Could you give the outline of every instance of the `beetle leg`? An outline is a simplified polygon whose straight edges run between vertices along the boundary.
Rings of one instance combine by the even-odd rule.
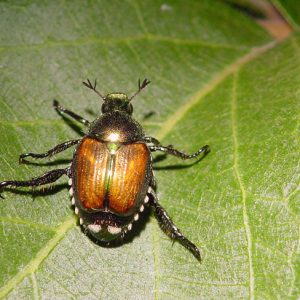
[[[61,106],[57,100],[54,100],[53,103],[54,108],[55,108],[58,113],[63,115],[64,114],[68,115],[77,121],[87,126],[90,126],[90,122],[82,117],[71,111]]]
[[[210,150],[209,146],[207,145],[204,146],[194,153],[189,155],[190,154],[186,154],[178,150],[174,149],[172,145],[167,146],[157,145],[152,145],[154,146],[149,146],[150,150],[153,151],[160,151],[165,152],[168,154],[175,155],[173,156],[179,157],[185,160],[186,159],[190,159],[198,157],[201,153],[207,154]]]
[[[31,186],[32,187],[39,186],[55,182],[56,181],[63,175],[67,175],[70,176],[70,167],[68,167],[64,169],[56,169],[48,172],[38,177],[32,178],[31,180],[25,181],[4,181],[0,182],[0,190],[1,190],[6,187],[10,186],[15,187],[27,187]]]
[[[39,154],[35,153],[30,153],[32,152],[21,154],[19,157],[19,163],[25,163],[28,161],[23,158],[27,157],[32,157],[36,159],[44,158],[46,157],[50,157],[65,150],[74,145],[78,144],[81,140],[82,139],[78,139],[76,140],[71,140],[60,144],[51,149],[44,153]]]
[[[197,245],[194,244],[185,237],[175,225],[162,206],[158,203],[158,199],[153,189],[151,188],[148,194],[150,196],[149,199],[149,204],[153,207],[155,215],[158,221],[161,228],[170,238],[178,241],[186,248],[193,253],[193,254],[200,262],[201,260],[200,250],[195,246]]]
[[[153,173],[153,169],[152,171],[152,175],[150,183],[151,188],[155,191],[156,191],[157,184],[155,178],[154,174]]]
[[[145,143],[150,143],[156,146],[160,145],[160,144],[159,140],[158,140],[152,136],[145,136],[144,139]]]

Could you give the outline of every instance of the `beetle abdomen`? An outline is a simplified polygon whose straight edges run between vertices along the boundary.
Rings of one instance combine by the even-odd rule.
[[[143,143],[123,144],[102,142],[86,136],[82,141],[77,149],[73,169],[75,172],[73,188],[76,201],[82,209],[86,209],[111,211],[118,214],[125,215],[133,213],[136,207],[142,203],[146,194],[149,183],[150,157],[150,153],[147,146]]]

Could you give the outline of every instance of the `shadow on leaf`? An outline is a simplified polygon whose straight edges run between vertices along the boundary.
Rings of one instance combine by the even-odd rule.
[[[186,169],[191,167],[197,164],[205,158],[209,152],[206,152],[198,159],[191,163],[185,164],[187,163],[181,164],[172,165],[166,166],[153,166],[153,168],[155,171],[162,170],[171,170]],[[157,163],[161,161],[163,161],[167,158],[167,154],[163,154],[155,157],[155,160],[154,158],[153,163]]]
[[[1,193],[5,191],[6,192],[10,192],[14,194],[21,195],[30,195],[34,198],[38,197],[49,196],[57,193],[65,189],[67,190],[68,185],[65,183],[61,183],[63,184],[57,184],[49,185],[41,187],[33,188],[25,190],[26,189],[20,189],[20,187],[17,188],[19,189],[13,188],[4,188],[1,192]]]
[[[54,166],[62,164],[67,164],[71,162],[72,160],[72,158],[68,159],[60,159],[53,161],[40,162],[32,161],[27,160],[23,159],[23,164],[37,166]]]

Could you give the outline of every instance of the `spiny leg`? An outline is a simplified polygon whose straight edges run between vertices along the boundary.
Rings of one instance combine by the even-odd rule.
[[[175,225],[162,206],[158,203],[158,199],[153,189],[148,193],[149,197],[149,204],[153,207],[155,215],[158,221],[161,228],[170,238],[178,241],[186,248],[200,261],[201,261],[201,258],[200,251],[196,246],[195,244],[194,244],[185,237]]]
[[[57,112],[63,115],[64,114],[68,115],[77,121],[87,126],[90,126],[90,122],[82,117],[71,111],[61,106],[57,100],[54,100],[53,103],[53,105]]]
[[[53,170],[42,175],[38,177],[33,178],[29,180],[24,180],[20,181],[14,180],[4,181],[0,182],[0,191],[4,188],[9,186],[18,187],[22,187],[31,186],[33,187],[55,182],[57,180],[63,175],[68,175],[70,178],[71,174],[70,167],[68,167],[64,169],[59,169]],[[0,194],[0,196],[2,199],[3,197]]]
[[[74,145],[78,144],[81,140],[82,139],[79,139],[75,140],[71,140],[60,144],[51,149],[44,153],[39,154],[35,153],[30,153],[32,152],[21,154],[19,158],[19,163],[25,163],[28,161],[23,158],[28,157],[32,157],[36,159],[39,159],[53,156],[54,155],[65,150]]]
[[[167,146],[157,145],[153,145],[148,147],[151,149],[149,150],[154,151],[160,151],[165,152],[168,154],[173,155],[177,157],[179,157],[185,160],[186,159],[190,159],[198,157],[201,153],[207,154],[210,150],[209,146],[207,145],[204,146],[194,153],[189,155],[190,154],[186,154],[178,150],[174,149],[172,145]]]
[[[144,139],[145,142],[148,143],[152,143],[152,144],[157,146],[161,144],[160,143],[158,140],[151,136],[145,136]]]

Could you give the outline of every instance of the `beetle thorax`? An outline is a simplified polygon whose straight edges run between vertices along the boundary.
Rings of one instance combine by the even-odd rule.
[[[113,112],[104,114],[99,118],[94,121],[91,127],[88,135],[97,139],[105,142],[124,143],[134,142],[142,140],[144,135],[142,128],[131,116],[123,112],[117,111]]]

